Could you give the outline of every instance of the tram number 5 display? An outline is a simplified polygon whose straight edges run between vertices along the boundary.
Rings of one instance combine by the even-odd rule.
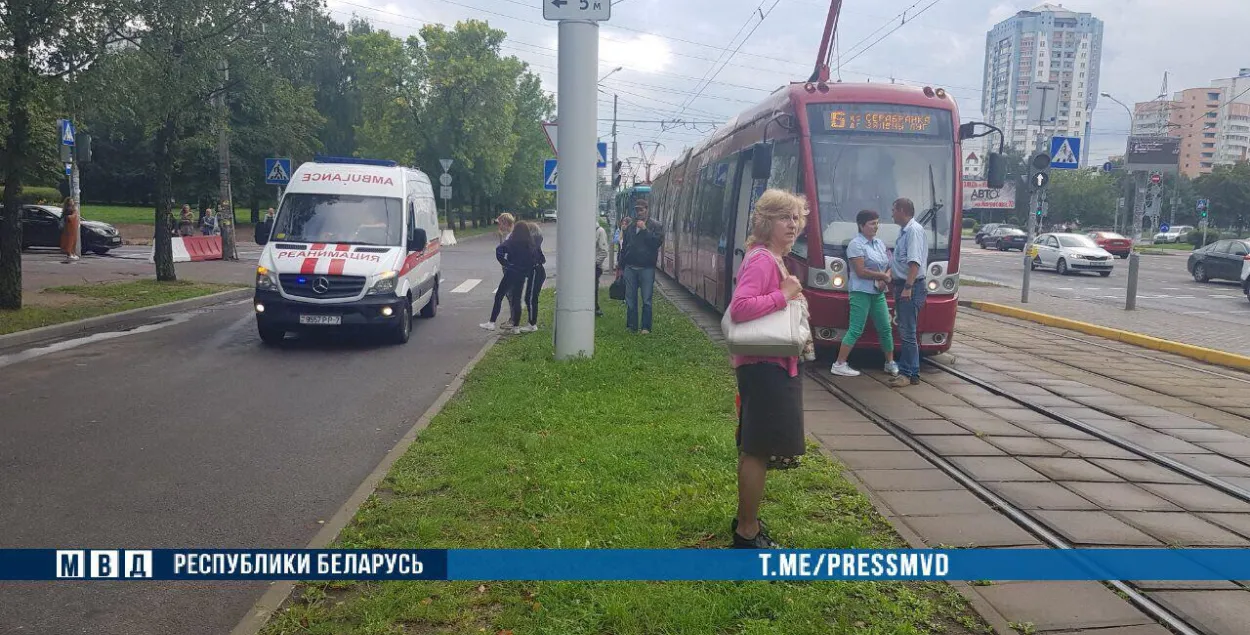
[[[892,113],[881,112],[849,113],[844,110],[835,110],[830,113],[829,125],[831,130],[865,130],[887,132],[916,133],[923,133],[928,131],[932,123],[932,117],[928,115]]]

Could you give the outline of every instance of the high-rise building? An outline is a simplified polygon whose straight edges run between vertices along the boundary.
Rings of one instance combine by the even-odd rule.
[[[1160,136],[1175,136],[1181,138],[1179,164],[1180,172],[1192,178],[1211,172],[1215,166],[1250,159],[1250,68],[1243,68],[1237,77],[1213,80],[1210,86],[1186,89],[1173,94],[1171,99],[1135,103],[1132,129],[1133,135]]]
[[[1080,163],[1084,166],[1088,158],[1092,115],[1097,103],[1103,31],[1103,23],[1088,13],[1077,13],[1060,5],[1044,4],[1031,10],[1020,12],[997,25],[987,33],[983,88],[982,114],[990,123],[1004,130],[1006,143],[1026,154],[1042,149],[1048,151],[1051,136],[1072,136],[1082,138]]]

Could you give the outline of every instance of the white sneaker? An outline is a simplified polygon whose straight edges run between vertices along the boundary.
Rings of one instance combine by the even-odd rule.
[[[884,371],[888,374],[893,377],[897,377],[899,374],[899,368],[896,362],[887,362],[884,367]]]
[[[524,330],[523,328],[519,327],[513,327],[512,331],[512,334],[517,335],[521,334]]]
[[[835,362],[831,367],[831,373],[837,375],[852,377],[860,375],[860,372],[850,367],[848,364]]]
[[[479,325],[481,329],[482,328],[489,331],[493,331],[497,330],[496,324],[493,322],[487,322]]]
[[[537,325],[527,325],[520,327],[520,332],[536,332],[538,329]]]

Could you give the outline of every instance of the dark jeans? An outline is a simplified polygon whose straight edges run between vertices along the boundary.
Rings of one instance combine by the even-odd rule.
[[[918,378],[920,361],[917,330],[918,316],[927,299],[927,290],[924,279],[918,279],[913,283],[911,300],[906,300],[900,297],[905,286],[905,280],[896,279],[891,281],[900,336],[900,354],[896,360],[899,367],[900,375],[910,378]]]
[[[511,322],[514,327],[519,325],[521,314],[521,296],[526,277],[524,273],[511,270],[505,270],[504,275],[496,292],[490,322],[496,322],[502,307],[503,297],[508,296],[511,312]]]
[[[625,266],[623,273],[626,290],[627,328],[632,331],[641,330],[652,330],[652,301],[655,277],[655,267],[647,267]],[[641,325],[638,317],[639,301],[638,295],[641,295]]]
[[[526,281],[525,302],[529,319],[529,324],[532,326],[537,325],[539,296],[541,289],[546,278],[545,268],[542,264],[534,267]]]
[[[603,273],[603,268],[597,264],[595,268],[594,291],[594,300],[596,313],[600,312],[599,296],[600,286],[599,282]]]

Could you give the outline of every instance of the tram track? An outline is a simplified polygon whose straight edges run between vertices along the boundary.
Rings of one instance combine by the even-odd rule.
[[[915,434],[878,412],[835,382],[830,375],[810,368],[806,375],[834,397],[877,425],[1027,532],[1054,549],[1073,550],[1078,548],[1076,544],[1062,536],[1058,529],[985,486],[973,475],[931,448]],[[1166,628],[1179,635],[1211,635],[1206,629],[1195,625],[1150,597],[1148,592],[1127,581],[1114,579],[1109,575],[1101,581]],[[1173,465],[1170,460],[1156,464],[1172,469],[1182,467],[1186,476],[1196,471],[1210,487],[1217,487],[1214,482],[1222,483],[1228,489],[1219,489],[1250,503],[1250,493],[1182,464]],[[1152,461],[1156,458],[1168,459],[1139,446],[1135,451],[1120,445]],[[1055,416],[1055,420],[1068,425],[1076,423],[1083,432],[1087,426],[1058,413],[1049,413]],[[1031,410],[1045,415],[1046,407],[1032,404]],[[1096,564],[1083,561],[1092,571],[1103,571]],[[949,372],[945,366],[930,364],[943,372]],[[1111,443],[1116,442],[1103,437],[1112,436],[1102,433],[1097,436]],[[1123,442],[1129,446],[1135,446],[1129,442]],[[1012,399],[1022,404],[1022,400]]]

